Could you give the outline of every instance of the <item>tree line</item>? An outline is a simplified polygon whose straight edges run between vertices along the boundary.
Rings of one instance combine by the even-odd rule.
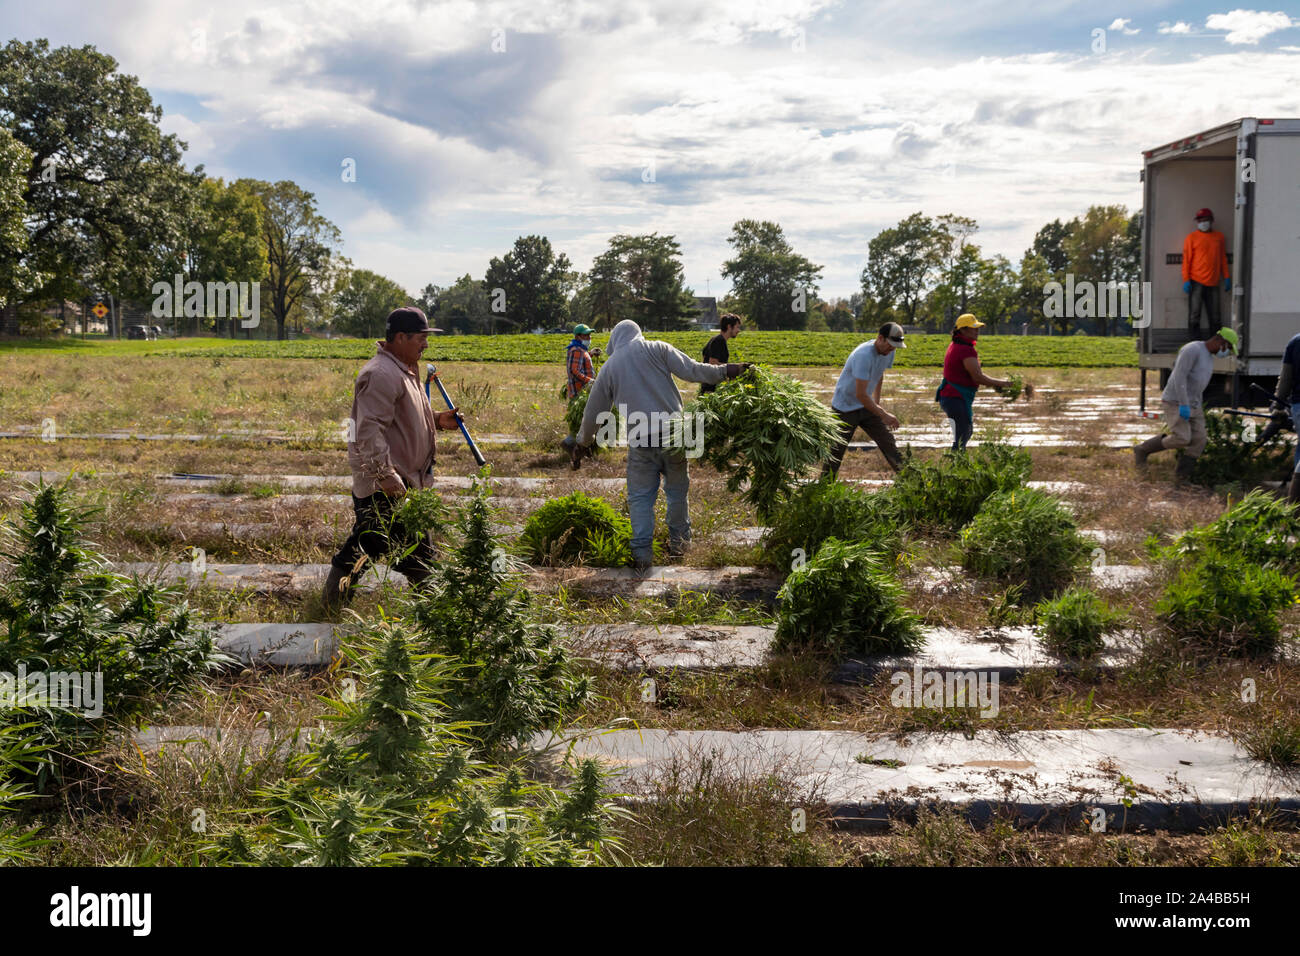
[[[162,111],[135,78],[118,72],[116,60],[91,46],[52,48],[45,40],[11,41],[0,50],[0,314],[5,332],[44,326],[50,303],[87,301],[106,295],[148,306],[153,284],[179,274],[194,282],[259,282],[263,312],[273,321],[257,332],[284,338],[290,329],[329,328],[346,335],[377,336],[390,309],[414,302],[447,331],[471,334],[546,330],[584,322],[604,330],[629,317],[648,330],[684,329],[699,315],[694,291],[685,284],[680,243],[670,234],[614,235],[584,273],[541,235],[520,236],[504,255],[490,259],[481,279],[465,274],[447,286],[429,283],[415,296],[389,277],[353,266],[341,250],[341,231],[319,212],[315,196],[291,181],[221,180],[184,166],[185,143],[160,129]],[[1136,281],[1142,213],[1130,216],[1124,206],[1094,206],[1078,218],[1045,224],[1015,267],[1002,255],[985,256],[973,240],[979,224],[965,216],[913,214],[870,239],[859,292],[827,301],[818,294],[824,267],[795,251],[779,223],[745,218],[733,224],[721,276],[732,284],[718,309],[745,315],[750,328],[865,331],[891,320],[914,327],[941,330],[963,311],[974,311],[995,330],[1001,322],[1048,324],[1042,308],[1046,283],[1072,272],[1076,281]],[[177,332],[241,334],[235,319],[207,314],[172,319]],[[1123,319],[1109,318],[1095,329],[1110,334],[1123,328]],[[1079,320],[1057,320],[1062,333]]]

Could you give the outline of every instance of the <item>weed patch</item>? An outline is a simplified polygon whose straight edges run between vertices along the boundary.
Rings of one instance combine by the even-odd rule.
[[[1281,433],[1267,445],[1256,447],[1254,435],[1244,430],[1250,426],[1230,416],[1211,412],[1205,415],[1208,442],[1192,473],[1192,481],[1210,488],[1244,491],[1257,487],[1261,481],[1283,478],[1292,472],[1294,444]],[[1248,419],[1252,426],[1257,420]]]
[[[618,847],[609,826],[623,814],[606,796],[600,769],[593,761],[578,762],[567,794],[525,778],[517,766],[484,765],[473,760],[463,735],[474,729],[464,721],[447,721],[440,702],[455,683],[454,665],[419,653],[415,642],[400,627],[384,621],[363,637],[353,654],[353,666],[364,691],[355,701],[335,700],[334,732],[323,736],[292,766],[289,777],[260,793],[263,809],[244,812],[251,822],[223,830],[203,851],[224,864],[353,866],[370,865],[581,865],[602,862]]]

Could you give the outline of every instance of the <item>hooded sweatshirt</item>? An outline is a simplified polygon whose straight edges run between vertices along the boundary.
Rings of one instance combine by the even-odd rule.
[[[640,413],[644,415],[680,413],[682,407],[681,396],[673,379],[674,375],[686,381],[717,385],[726,378],[726,367],[697,362],[667,342],[646,340],[637,324],[631,320],[623,320],[612,330],[606,350],[606,359],[592,385],[577,443],[586,446],[593,441],[598,425],[597,416],[616,408],[622,414]],[[648,435],[643,439],[629,437],[629,445],[654,446],[653,436]],[[637,432],[629,430],[630,437]]]

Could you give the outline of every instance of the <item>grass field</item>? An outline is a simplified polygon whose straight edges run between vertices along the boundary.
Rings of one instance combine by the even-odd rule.
[[[209,434],[202,442],[23,437],[0,441],[0,517],[12,518],[31,489],[5,472],[33,469],[99,471],[73,483],[79,502],[100,509],[86,529],[107,556],[118,561],[186,561],[197,547],[213,562],[323,563],[350,529],[351,503],[342,494],[299,493],[270,481],[229,480],[203,493],[153,480],[159,472],[344,475],[348,465],[338,426],[350,407],[352,381],[374,344],[364,341],[246,343],[202,340],[0,346],[0,431],[56,420],[59,433],[118,429]],[[1264,813],[1228,815],[1217,829],[1192,834],[1047,831],[1001,819],[978,831],[949,809],[874,835],[837,832],[817,812],[817,800],[779,772],[741,780],[704,762],[662,780],[656,803],[641,804],[623,836],[632,858],[645,863],[763,865],[1255,865],[1300,862],[1300,837],[1293,817]],[[1067,443],[1032,449],[1034,479],[1078,483],[1066,499],[1081,527],[1103,532],[1108,563],[1147,564],[1146,537],[1166,543],[1178,532],[1214,519],[1224,501],[1201,488],[1172,486],[1173,456],[1162,456],[1145,476],[1135,476],[1129,449],[1104,446],[1131,423],[1138,396],[1129,340],[1006,337],[986,339],[981,348],[991,374],[1028,366],[1040,395],[1014,404],[981,392],[975,423],[1028,424]],[[571,715],[576,726],[601,728],[628,721],[645,728],[846,730],[894,735],[966,733],[977,726],[968,710],[894,707],[888,673],[856,686],[831,683],[824,661],[812,655],[774,656],[760,666],[712,673],[660,672],[661,697],[645,701],[641,675],[582,664],[598,695]],[[1197,660],[1165,647],[1116,672],[1043,670],[1006,683],[999,717],[978,726],[1010,735],[1030,730],[1174,727],[1229,733],[1270,725],[1300,726],[1300,665],[1292,658],[1265,661]],[[199,839],[185,822],[193,805],[231,812],[257,804],[255,788],[284,776],[284,755],[241,757],[215,750],[194,761],[178,750],[147,757],[123,741],[88,759],[103,796],[85,807],[31,810],[50,842],[40,861],[86,865],[140,862],[190,864]],[[561,335],[437,340],[431,349],[461,347],[442,372],[478,434],[516,435],[525,441],[487,445],[494,476],[551,476],[556,484],[500,497],[493,521],[517,530],[536,503],[563,490],[586,490],[625,512],[625,495],[589,480],[623,476],[624,452],[612,449],[573,474],[556,444],[563,434]],[[278,734],[318,724],[350,671],[311,672],[248,668],[208,680],[198,693],[169,701],[157,723],[219,725],[235,739],[274,727]],[[560,589],[533,595],[537,619],[569,628],[626,622],[644,628],[770,623],[773,602],[683,590],[668,598],[595,598]],[[677,563],[700,566],[751,564],[759,550],[736,535],[759,521],[712,468],[691,465],[692,550]],[[1004,621],[1007,589],[995,581],[967,580],[956,590],[934,590],[908,575],[905,604],[929,626],[967,630],[993,642]],[[772,361],[801,378],[825,402],[855,335],[745,333],[732,345],[739,358]],[[190,593],[191,605],[209,621],[306,622],[327,619],[318,593],[197,588]],[[885,384],[884,401],[910,429],[943,428],[933,393],[944,336],[916,336]],[[908,542],[903,567],[955,570],[961,561],[951,540],[918,536]],[[1114,597],[1144,627],[1164,582],[1157,576]],[[439,445],[438,475],[469,476],[475,467],[458,438]],[[881,478],[889,474],[878,452],[849,454],[842,478]],[[350,609],[365,621],[391,612],[391,593],[361,595]],[[272,430],[301,436],[279,444],[216,436],[239,428]],[[500,359],[511,348],[548,350],[532,362],[478,365],[484,347]],[[810,807],[807,839],[791,839],[789,806]],[[1101,367],[1051,368],[1054,349]],[[1258,682],[1262,707],[1242,701],[1243,679]],[[706,338],[698,334],[673,338],[694,353]],[[805,345],[836,358],[794,360]],[[1297,605],[1283,616],[1288,637],[1300,619]]]
[[[374,341],[363,339],[303,339],[284,341],[185,338],[156,341],[123,341],[69,338],[44,340],[13,340],[0,344],[0,355],[11,352],[53,353],[80,356],[126,356],[309,359],[363,359],[374,355]],[[1137,367],[1137,354],[1131,337],[986,335],[978,345],[985,364],[1025,367]],[[733,360],[787,366],[840,366],[854,346],[873,336],[869,333],[744,331],[731,345]],[[425,360],[527,363],[562,362],[568,337],[557,335],[502,335],[498,336],[432,336]],[[908,347],[899,353],[894,363],[900,368],[941,366],[949,335],[915,333],[907,337]],[[712,334],[705,332],[652,333],[649,337],[668,341],[692,356],[698,356]],[[592,343],[603,346],[609,336],[597,333]]]

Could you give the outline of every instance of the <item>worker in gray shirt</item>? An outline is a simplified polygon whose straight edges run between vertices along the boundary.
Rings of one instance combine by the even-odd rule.
[[[1177,465],[1176,476],[1180,481],[1189,478],[1207,443],[1207,436],[1203,405],[1203,394],[1212,377],[1214,357],[1228,350],[1236,354],[1238,343],[1237,332],[1225,326],[1207,340],[1189,342],[1181,348],[1162,395],[1162,406],[1168,432],[1150,438],[1134,449],[1136,466],[1145,467],[1149,455],[1165,449],[1183,449],[1184,453]]]

